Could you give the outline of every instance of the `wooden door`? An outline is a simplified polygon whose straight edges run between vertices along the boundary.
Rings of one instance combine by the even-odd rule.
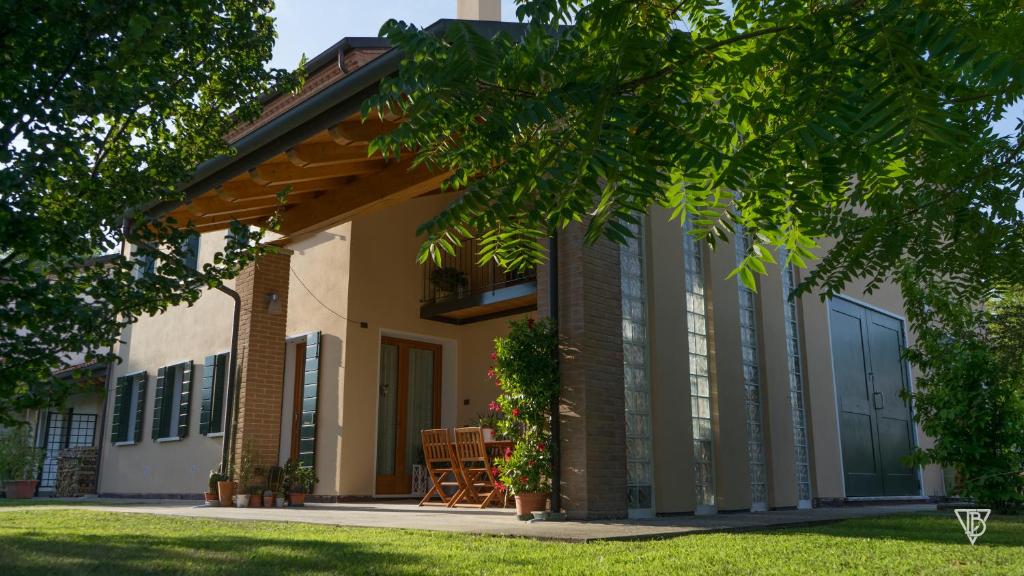
[[[381,342],[377,435],[376,474],[376,494],[381,495],[410,494],[412,467],[422,459],[421,429],[438,427],[440,423],[441,367],[441,346],[423,342],[384,337]]]

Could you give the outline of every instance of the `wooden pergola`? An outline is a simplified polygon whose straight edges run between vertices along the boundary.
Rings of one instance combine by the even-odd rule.
[[[368,143],[373,137],[396,127],[396,122],[371,119],[364,122],[354,115],[279,153],[219,185],[189,199],[166,215],[183,224],[191,222],[199,232],[225,229],[235,220],[243,224],[261,226],[275,213],[281,212],[280,228],[276,231],[287,238],[299,237],[351,219],[361,213],[395,204],[437,189],[447,174],[433,174],[423,167],[412,169],[410,160],[392,161],[368,154]]]

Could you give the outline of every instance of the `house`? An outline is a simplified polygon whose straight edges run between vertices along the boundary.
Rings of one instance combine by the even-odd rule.
[[[416,227],[455,198],[438,190],[443,175],[367,155],[367,142],[399,119],[360,122],[359,107],[381,79],[397,70],[399,55],[378,38],[346,38],[308,63],[309,78],[301,93],[268,96],[263,117],[230,135],[238,153],[204,162],[184,190],[186,201],[152,206],[151,214],[193,222],[200,232],[199,264],[212,260],[232,220],[259,226],[278,208],[277,192],[290,185],[275,243],[281,249],[245,269],[230,287],[239,295],[237,327],[232,297],[212,290],[190,307],[180,306],[130,325],[116,350],[123,360],[109,377],[99,491],[106,496],[193,496],[204,489],[207,473],[225,460],[236,463],[244,446],[263,467],[296,459],[317,469],[316,499],[409,495],[421,428],[472,424],[498,392],[486,376],[493,339],[505,333],[509,319],[549,315],[555,293],[561,331],[574,351],[562,363],[560,466],[562,506],[572,518],[598,518],[794,508],[868,499],[914,499],[944,493],[939,468],[907,469],[900,458],[926,442],[899,393],[913,386],[913,373],[899,352],[911,342],[898,289],[886,284],[868,295],[854,282],[843,295],[824,302],[815,297],[789,299],[799,271],[773,268],[753,293],[727,277],[743,241],[714,250],[694,241],[659,208],[646,215],[637,240],[620,247],[605,240],[585,248],[579,226],[558,235],[556,274],[543,265],[536,273],[514,274],[474,263],[473,246],[465,246],[440,266],[416,264]],[[460,8],[494,16],[495,0],[460,1]],[[516,25],[475,21],[483,32]],[[430,29],[442,31],[450,22],[439,20]]]

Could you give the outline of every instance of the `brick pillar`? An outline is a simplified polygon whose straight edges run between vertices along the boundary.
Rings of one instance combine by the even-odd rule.
[[[574,224],[559,234],[559,305],[560,331],[571,349],[562,362],[561,441],[562,503],[568,517],[574,519],[622,518],[627,517],[625,424],[619,247],[604,239],[591,246],[584,246],[584,225]],[[548,291],[546,267],[538,272],[538,313],[548,314]]]
[[[242,448],[246,442],[250,443],[255,464],[264,468],[278,463],[281,428],[281,415],[288,301],[290,251],[283,250],[278,253],[265,255],[244,269],[236,280],[236,289],[241,299],[241,309],[239,331],[239,371],[241,383],[238,392],[238,411],[233,460],[237,474],[239,470]]]

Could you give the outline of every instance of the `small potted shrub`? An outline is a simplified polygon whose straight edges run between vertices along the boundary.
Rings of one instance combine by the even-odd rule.
[[[249,498],[248,503],[248,507],[253,508],[262,507],[262,495],[263,491],[262,486],[254,485],[248,487]]]
[[[528,441],[517,441],[514,447],[506,449],[504,461],[499,462],[500,484],[514,495],[517,515],[522,518],[530,519],[534,512],[541,512],[545,510],[550,487],[550,472],[551,466],[550,455],[546,445],[542,440],[534,437]]]
[[[295,462],[290,460],[286,468],[288,492],[287,494],[289,506],[303,506],[306,494],[311,491],[313,487],[318,480],[312,467],[304,467],[300,466]]]
[[[446,266],[444,267],[435,267],[430,274],[430,282],[438,292],[440,297],[446,297],[455,294],[461,293],[468,284],[467,278],[465,273],[452,266]]]
[[[42,449],[34,448],[31,444],[31,440],[27,427],[18,427],[0,431],[0,479],[3,483],[7,499],[26,499],[33,498],[38,484],[37,476],[45,454]]]
[[[235,484],[232,478],[234,475],[234,470],[232,465],[228,465],[227,473],[220,474],[220,478],[216,484],[216,488],[220,505],[223,507],[229,507],[233,504],[235,493]]]
[[[285,477],[284,469],[280,466],[273,466],[268,469],[267,478],[267,489],[264,493],[264,506],[267,507],[283,507],[283,502],[284,498],[283,494]]]
[[[226,475],[222,474],[217,470],[211,470],[209,475],[208,484],[208,489],[204,494],[204,501],[209,506],[220,506],[219,495],[219,484],[228,479]]]

